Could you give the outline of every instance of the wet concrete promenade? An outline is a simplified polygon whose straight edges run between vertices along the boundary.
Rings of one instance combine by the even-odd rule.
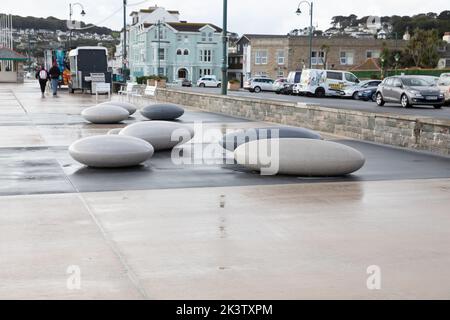
[[[59,98],[41,99],[36,83],[27,83],[21,86],[1,84],[0,89],[0,299],[308,299],[312,298],[335,299],[449,299],[450,292],[450,158],[327,136],[358,149],[367,156],[367,164],[362,170],[349,177],[329,179],[310,179],[295,177],[264,177],[231,164],[213,164],[203,163],[179,166],[172,163],[170,153],[160,153],[141,167],[117,170],[103,170],[86,168],[71,159],[67,151],[69,144],[83,137],[104,134],[110,129],[145,120],[138,114],[121,125],[91,125],[80,117],[81,109],[95,104],[95,98],[88,95],[61,93]],[[244,129],[271,125],[190,109],[180,121],[190,126],[201,121],[205,130],[222,134],[228,129]],[[381,272],[381,290],[369,290],[367,269],[375,265]],[[183,148],[187,151],[204,150],[214,138],[198,136]],[[80,287],[72,288],[73,270],[79,271]],[[224,153],[219,155],[206,155],[209,161],[229,158],[230,154]]]

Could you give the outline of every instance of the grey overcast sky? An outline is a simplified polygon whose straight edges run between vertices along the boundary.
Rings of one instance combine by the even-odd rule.
[[[228,0],[229,6],[229,29],[240,34],[247,33],[285,34],[289,31],[296,28],[309,26],[308,7],[305,3],[301,6],[304,12],[300,17],[295,14],[299,1],[295,0]],[[426,12],[439,12],[450,9],[450,0],[373,0],[367,1],[345,0],[315,0],[314,24],[321,29],[328,28],[332,16],[355,14],[359,16],[371,15],[375,16],[394,15],[411,15]],[[82,21],[97,24],[119,30],[122,24],[122,13],[118,12],[123,2],[122,0],[77,0],[73,1],[59,0],[20,0],[16,2],[9,0],[1,0],[0,11],[24,16],[34,16],[41,17],[54,16],[61,19],[68,19],[70,1],[83,3],[87,14]],[[156,5],[181,12],[181,19],[193,22],[208,22],[221,25],[222,21],[222,0],[161,0],[157,1],[127,0],[132,5],[128,8],[128,12],[138,9]],[[79,20],[79,9],[75,8],[75,14],[74,19]],[[107,17],[111,17],[103,22]]]

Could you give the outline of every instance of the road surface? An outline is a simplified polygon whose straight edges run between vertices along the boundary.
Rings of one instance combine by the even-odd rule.
[[[362,111],[378,113],[391,113],[403,115],[408,115],[441,119],[450,119],[450,107],[444,107],[441,109],[435,109],[431,106],[416,106],[412,108],[405,109],[398,105],[388,103],[382,107],[377,106],[377,104],[373,102],[368,102],[337,97],[333,98],[324,98],[322,99],[311,97],[280,95],[270,92],[253,93],[246,91],[229,91],[229,96],[257,98],[257,99],[281,101],[286,102],[298,102],[316,105],[325,107],[329,107],[342,109]],[[176,88],[179,90],[212,94],[219,94],[221,93],[220,89],[214,88],[204,88],[194,87],[192,88]]]

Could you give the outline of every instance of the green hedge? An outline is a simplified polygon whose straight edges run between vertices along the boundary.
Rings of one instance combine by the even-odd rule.
[[[164,76],[150,75],[152,76],[146,76],[138,77],[136,78],[136,82],[139,84],[147,84],[147,80],[155,80],[157,81],[166,80],[167,82],[168,78]]]
[[[403,73],[406,75],[426,75],[439,77],[443,73],[450,73],[450,69],[398,69],[397,71],[393,70],[387,71],[387,76],[401,75]],[[363,79],[379,79],[381,76],[381,72],[378,70],[371,71],[352,71],[358,78]]]

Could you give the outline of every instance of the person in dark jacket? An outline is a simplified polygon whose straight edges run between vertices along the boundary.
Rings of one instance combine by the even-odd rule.
[[[42,95],[42,98],[45,98],[45,92],[47,83],[49,76],[47,71],[44,66],[41,66],[40,70],[37,71],[36,76],[36,77],[39,81],[41,91]]]
[[[56,60],[53,64],[52,68],[49,71],[49,72],[51,79],[51,83],[53,94],[53,96],[57,96],[57,91],[59,83],[59,79],[61,75],[61,72],[56,62]]]

